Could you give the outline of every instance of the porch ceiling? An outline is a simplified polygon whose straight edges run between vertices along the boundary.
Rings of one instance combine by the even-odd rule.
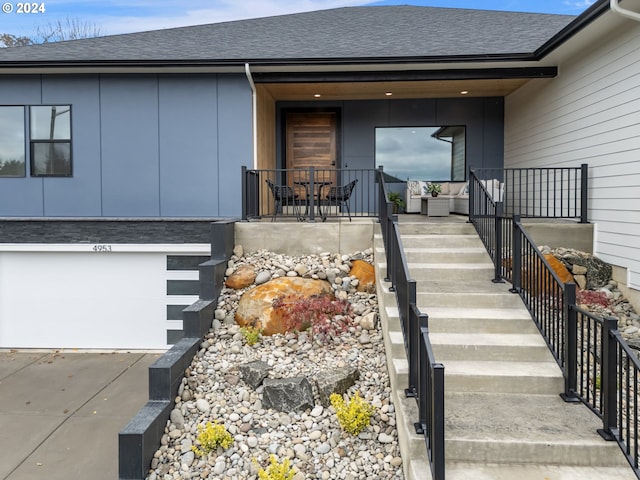
[[[506,79],[441,80],[398,82],[341,82],[319,83],[265,83],[259,84],[277,101],[340,100],[354,100],[418,98],[447,98],[464,96],[469,97],[500,97],[508,95],[532,79],[528,78]],[[389,91],[393,95],[386,95]],[[460,92],[469,92],[464,94]]]

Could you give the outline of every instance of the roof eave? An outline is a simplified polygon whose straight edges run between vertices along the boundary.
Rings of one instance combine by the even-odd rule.
[[[537,49],[534,53],[536,60],[540,60],[556,49],[593,22],[605,13],[610,10],[610,0],[598,0],[580,15],[559,32]]]
[[[419,66],[444,67],[465,64],[472,68],[482,68],[487,64],[501,64],[534,62],[538,59],[532,54],[515,53],[516,54],[506,54],[436,56],[337,58],[300,58],[296,59],[280,58],[253,58],[221,60],[217,59],[205,60],[97,60],[75,61],[0,61],[0,73],[11,74],[48,74],[113,73],[157,73],[202,72],[235,73],[244,72],[244,64],[250,64],[253,68],[262,72],[294,70],[303,72],[306,66],[310,69],[338,72],[349,66],[352,71],[356,66],[368,70],[374,69],[378,66],[384,69],[404,71],[424,67],[414,67]]]

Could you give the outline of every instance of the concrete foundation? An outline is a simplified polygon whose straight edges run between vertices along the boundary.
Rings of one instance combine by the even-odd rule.
[[[309,223],[311,222],[239,222],[235,224],[235,243],[242,245],[245,251],[252,252],[265,249],[278,253],[285,253],[291,256],[328,252],[345,254],[365,250],[372,247],[375,219],[370,218],[355,219],[351,222],[347,221]]]

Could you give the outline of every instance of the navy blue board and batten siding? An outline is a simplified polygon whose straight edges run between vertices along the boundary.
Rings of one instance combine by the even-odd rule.
[[[170,75],[84,75],[0,76],[0,105],[71,105],[73,177],[38,178],[27,175],[23,178],[0,178],[0,216],[11,217],[192,217],[237,216],[241,214],[240,167],[252,165],[252,112],[251,91],[245,76],[232,74]],[[25,145],[26,163],[29,164],[29,147]]]

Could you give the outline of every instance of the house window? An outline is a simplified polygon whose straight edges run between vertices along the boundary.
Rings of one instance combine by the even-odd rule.
[[[383,166],[384,172],[398,181],[415,180],[450,181],[464,181],[466,175],[465,126],[436,126],[434,127],[393,127],[375,128],[375,155],[376,166]]]
[[[0,106],[0,177],[25,177],[25,112],[24,107],[18,106]]]
[[[31,176],[71,176],[72,172],[71,139],[71,107],[67,105],[57,106],[30,106],[30,112]]]

